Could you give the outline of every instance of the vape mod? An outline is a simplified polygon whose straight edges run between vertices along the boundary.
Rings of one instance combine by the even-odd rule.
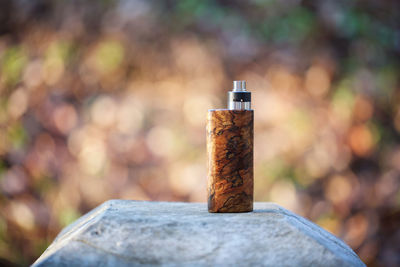
[[[228,109],[213,109],[208,111],[207,118],[207,143],[208,165],[208,212],[248,212],[253,210],[253,189],[254,185],[253,172],[253,130],[254,114],[251,108],[251,93],[246,90],[246,81],[233,81],[233,90],[228,92]]]

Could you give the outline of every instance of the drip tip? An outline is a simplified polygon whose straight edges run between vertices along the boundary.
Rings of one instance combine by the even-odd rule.
[[[246,91],[246,81],[242,80],[243,81],[233,81],[233,91]]]

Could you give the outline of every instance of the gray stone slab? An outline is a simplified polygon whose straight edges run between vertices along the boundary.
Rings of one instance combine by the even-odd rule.
[[[64,229],[33,266],[201,266],[365,266],[356,254],[342,241],[313,223],[273,203],[255,203],[255,211],[250,213],[209,214],[205,203],[154,202],[119,200],[109,200]]]

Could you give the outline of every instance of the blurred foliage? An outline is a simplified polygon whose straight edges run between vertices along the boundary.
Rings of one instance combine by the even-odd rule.
[[[206,201],[205,116],[207,109],[225,107],[226,94],[233,79],[245,79],[253,93],[255,113],[255,197],[257,201],[274,201],[308,218],[346,241],[367,264],[378,266],[400,266],[400,82],[400,3],[396,1],[303,1],[295,0],[209,1],[174,1],[116,0],[98,1],[0,0],[0,265],[28,265],[39,256],[62,228],[97,205],[110,198],[177,201]]]

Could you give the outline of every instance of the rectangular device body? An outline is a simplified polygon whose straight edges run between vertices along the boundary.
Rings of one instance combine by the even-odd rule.
[[[253,166],[253,149],[254,115],[253,110],[243,110],[216,109],[208,111],[207,118],[207,140],[208,170],[208,212],[249,212],[253,210],[253,193],[254,189]]]

